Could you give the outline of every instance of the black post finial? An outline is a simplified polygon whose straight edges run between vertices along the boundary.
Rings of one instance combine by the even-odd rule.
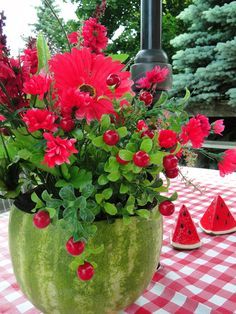
[[[171,89],[172,85],[172,71],[171,66],[168,62],[168,58],[166,54],[162,49],[162,42],[161,38],[162,32],[162,0],[141,0],[141,49],[136,56],[135,60],[135,64],[132,65],[131,70],[133,80],[136,81],[140,78],[144,76],[146,72],[152,69],[158,64],[161,68],[166,67],[169,69],[169,74],[165,82],[158,85],[157,90],[167,90]]]

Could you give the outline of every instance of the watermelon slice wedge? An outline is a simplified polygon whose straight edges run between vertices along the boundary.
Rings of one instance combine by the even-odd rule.
[[[229,209],[220,195],[218,195],[212,202],[203,215],[199,222],[199,225],[203,231],[209,234],[218,235],[231,233],[236,231],[236,221]]]
[[[176,225],[174,231],[171,235],[171,244],[174,248],[181,249],[188,249],[186,250],[199,248],[201,246],[201,242],[194,223],[190,214],[186,206],[184,204],[180,209]]]

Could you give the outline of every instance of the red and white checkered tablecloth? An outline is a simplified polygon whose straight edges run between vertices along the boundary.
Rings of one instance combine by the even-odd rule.
[[[164,239],[161,257],[161,267],[155,274],[148,288],[134,304],[121,313],[126,314],[189,314],[229,314],[236,313],[236,233],[218,236],[211,236],[203,233],[199,227],[197,229],[203,245],[200,249],[189,251],[179,251],[172,248],[169,241],[169,234],[174,225],[179,208],[183,203],[187,206],[196,225],[200,218],[215,196],[219,194],[223,197],[231,212],[236,215],[236,174],[232,175],[230,180],[220,178],[217,172],[213,170],[194,169],[184,168],[183,173],[194,178],[194,182],[203,192],[193,191],[193,187],[187,187],[179,178],[172,180],[170,192],[177,191],[180,197],[176,203],[176,213],[169,217],[164,217]],[[0,314],[17,314],[21,313],[36,314],[40,313],[22,294],[15,280],[8,251],[7,235],[8,213],[0,214]]]

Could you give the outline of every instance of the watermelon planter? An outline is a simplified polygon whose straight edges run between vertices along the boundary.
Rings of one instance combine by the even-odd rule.
[[[231,233],[236,231],[236,221],[234,217],[225,203],[221,196],[218,195],[212,202],[205,212],[203,216],[199,221],[199,225],[203,231],[209,234],[218,235]]]
[[[70,235],[60,222],[55,225],[50,225],[45,229],[41,230],[34,227],[32,220],[32,216],[13,207],[11,211],[9,226],[9,238],[10,250],[14,272],[18,283],[23,292],[34,305],[45,314],[99,314],[114,313],[125,308],[133,303],[147,287],[156,269],[159,259],[162,242],[162,217],[156,209],[154,216],[148,220],[132,216],[130,225],[125,225],[122,219],[117,219],[113,224],[109,224],[105,221],[96,222],[98,229],[96,235],[91,241],[96,247],[104,243],[104,251],[100,254],[93,256],[93,260],[97,265],[93,278],[89,281],[79,281],[76,275],[68,266],[74,258],[67,253],[65,246],[65,242]]]

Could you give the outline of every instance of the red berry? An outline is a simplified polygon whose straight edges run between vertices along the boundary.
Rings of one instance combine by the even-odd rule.
[[[85,246],[85,243],[82,241],[80,241],[74,242],[73,237],[72,237],[67,241],[66,245],[66,249],[68,253],[74,256],[80,255],[84,250]]]
[[[173,168],[175,169],[167,169],[166,168],[165,173],[168,178],[176,178],[178,175],[178,168]]]
[[[141,137],[147,136],[152,139],[153,138],[155,134],[154,131],[150,130],[145,130],[147,131],[142,132]]]
[[[120,158],[119,154],[117,154],[116,157],[117,162],[123,165],[130,163],[128,162],[130,161],[126,161]]]
[[[145,121],[144,120],[140,120],[137,122],[137,126],[136,126],[139,131],[143,130],[143,131],[148,129],[148,127]]]
[[[133,161],[135,165],[140,167],[144,167],[148,166],[149,162],[150,162],[150,158],[148,154],[146,152],[142,151],[138,151],[138,152],[134,154],[133,159]]]
[[[119,139],[119,135],[117,131],[113,130],[107,130],[103,135],[103,140],[107,145],[112,146],[116,145],[118,143]]]
[[[116,74],[110,74],[107,78],[106,82],[108,86],[115,86],[113,87],[118,88],[120,86],[121,82],[121,81],[120,77]]]
[[[144,91],[140,94],[139,98],[142,102],[143,100],[145,104],[146,105],[148,106],[152,104],[153,100],[153,96],[150,92]]]
[[[177,167],[178,163],[178,158],[176,156],[172,155],[168,155],[164,157],[163,160],[163,165],[166,171],[167,170],[171,170]]]
[[[175,209],[175,206],[171,201],[167,200],[160,203],[159,208],[160,213],[164,216],[168,216],[172,215]]]
[[[84,264],[79,266],[77,270],[77,274],[80,279],[84,281],[90,280],[93,277],[94,273],[94,268],[90,263],[86,262]]]
[[[48,212],[44,210],[42,211],[40,211],[35,214],[34,213],[33,221],[34,225],[38,228],[40,229],[45,228],[50,224],[50,217]]]
[[[60,126],[65,132],[69,132],[74,129],[75,125],[74,121],[71,119],[63,118],[60,122]]]

